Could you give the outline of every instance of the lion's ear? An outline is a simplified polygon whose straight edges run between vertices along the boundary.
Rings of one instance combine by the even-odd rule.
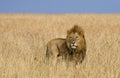
[[[70,34],[70,30],[67,30],[67,34]]]
[[[79,33],[80,35],[84,35],[85,32],[84,31],[80,26],[79,29]]]
[[[83,29],[80,31],[81,36],[82,35],[84,35],[84,33],[85,33]]]

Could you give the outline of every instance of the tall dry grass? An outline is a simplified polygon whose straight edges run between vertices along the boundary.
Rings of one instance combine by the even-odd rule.
[[[0,17],[0,78],[120,78],[120,15],[118,14],[111,15],[107,15],[101,14],[103,15],[91,14],[87,15],[83,14],[73,15],[66,14],[62,15],[17,15],[8,14],[10,15],[1,14]],[[84,61],[81,65],[78,65],[76,69],[72,67],[66,68],[64,62],[60,64],[57,65],[57,69],[55,70],[54,71],[54,67],[48,65],[44,60],[46,45],[49,40],[60,37],[61,38],[65,38],[66,36],[66,31],[74,25],[75,24],[76,24],[82,27],[85,31],[85,35],[87,43],[87,55]]]

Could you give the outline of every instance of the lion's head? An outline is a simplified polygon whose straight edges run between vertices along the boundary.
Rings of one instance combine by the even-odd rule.
[[[74,50],[80,50],[84,48],[85,48],[85,43],[84,32],[82,28],[76,25],[74,27],[67,31],[67,35],[66,42],[69,49]]]

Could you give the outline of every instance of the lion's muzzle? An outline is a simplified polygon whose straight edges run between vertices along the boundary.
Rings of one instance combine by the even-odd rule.
[[[76,41],[72,41],[71,46],[72,49],[76,49],[77,48],[77,44],[74,42]]]

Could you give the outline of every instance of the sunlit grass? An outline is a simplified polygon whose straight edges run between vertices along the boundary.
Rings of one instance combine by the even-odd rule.
[[[93,14],[87,15],[71,15],[67,14],[65,15],[0,15],[0,78],[120,78],[120,15],[97,15]],[[47,42],[52,39],[60,37],[61,38],[65,38],[66,36],[66,31],[71,28],[74,24],[81,26],[85,31],[85,35],[87,43],[87,55],[83,63],[76,68],[76,69],[72,67],[67,68],[64,62],[60,64],[57,65],[56,70],[54,70],[54,67],[50,66],[46,63],[44,59],[46,46]]]

